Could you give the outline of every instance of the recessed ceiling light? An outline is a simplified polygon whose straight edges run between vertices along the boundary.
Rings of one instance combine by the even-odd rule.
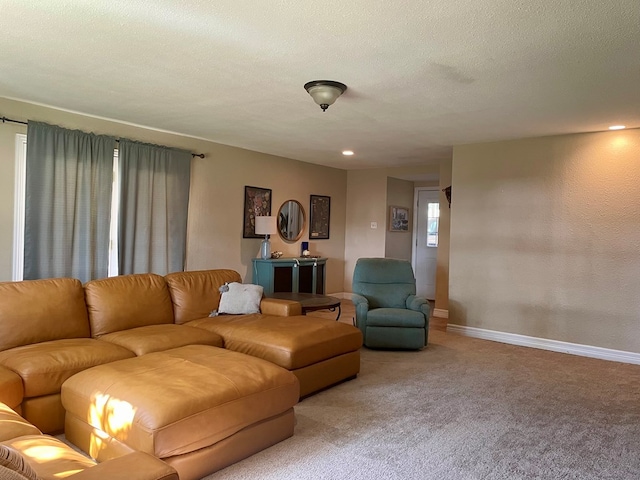
[[[354,152],[351,150],[345,150],[341,153],[346,156],[350,156],[354,155]]]
[[[614,125],[609,127],[609,130],[621,130],[627,128],[623,125]]]

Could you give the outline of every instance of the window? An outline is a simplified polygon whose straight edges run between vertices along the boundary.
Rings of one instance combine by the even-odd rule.
[[[119,161],[118,150],[114,149],[113,176],[112,186],[111,207],[111,212],[109,238],[109,254],[108,277],[118,276],[118,217],[120,202],[119,173]]]
[[[25,191],[26,169],[26,153],[27,137],[23,134],[17,134],[15,144],[16,159],[15,164],[15,186],[14,209],[14,231],[13,254],[13,268],[12,277],[14,281],[22,280],[24,268],[24,242],[25,220]]]
[[[427,210],[427,247],[438,247],[439,216],[440,214],[439,203],[435,202],[429,202]]]
[[[163,275],[170,272],[184,270],[191,162],[193,156],[189,151],[105,135],[98,135],[39,122],[29,122],[24,151],[24,136],[20,137],[18,171],[20,176],[16,218],[15,235],[23,235],[23,241],[17,240],[15,253],[16,269],[22,259],[22,274],[16,271],[15,279],[31,279],[57,277],[73,277],[85,282],[89,280],[108,276],[148,272]]]
[[[25,222],[25,197],[27,136],[23,134],[16,134],[15,150],[16,154],[15,165],[14,227],[13,258],[13,265],[12,280],[17,281],[23,280],[24,268],[24,244]],[[110,231],[109,256],[109,276],[118,276],[118,250],[117,235],[119,200],[118,161],[118,150],[114,149],[114,156],[112,196]]]

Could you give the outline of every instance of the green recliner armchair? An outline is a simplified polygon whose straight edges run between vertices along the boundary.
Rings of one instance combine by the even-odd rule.
[[[430,306],[424,298],[416,296],[416,283],[411,265],[408,261],[388,258],[359,258],[355,266],[352,287],[353,295],[352,300],[356,308],[356,325],[363,332],[365,346],[372,348],[405,349],[420,349],[427,344],[430,313]]]

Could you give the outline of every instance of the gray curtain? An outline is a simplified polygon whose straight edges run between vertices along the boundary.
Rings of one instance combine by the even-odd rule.
[[[190,152],[121,139],[119,144],[120,198],[120,213],[118,225],[119,274],[144,273],[150,272],[162,275],[184,269],[188,205],[190,181],[190,166],[192,157]]]
[[[60,277],[74,277],[84,282],[96,278],[106,277],[108,269],[109,229],[115,139],[30,121],[27,129],[24,279]]]

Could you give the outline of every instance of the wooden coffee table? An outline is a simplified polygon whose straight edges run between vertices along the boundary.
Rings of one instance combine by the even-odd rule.
[[[271,298],[283,299],[296,301],[300,303],[302,307],[302,311],[303,315],[310,311],[324,310],[326,309],[333,312],[338,311],[336,321],[339,320],[341,313],[341,300],[336,297],[307,293],[276,292],[267,296]]]

